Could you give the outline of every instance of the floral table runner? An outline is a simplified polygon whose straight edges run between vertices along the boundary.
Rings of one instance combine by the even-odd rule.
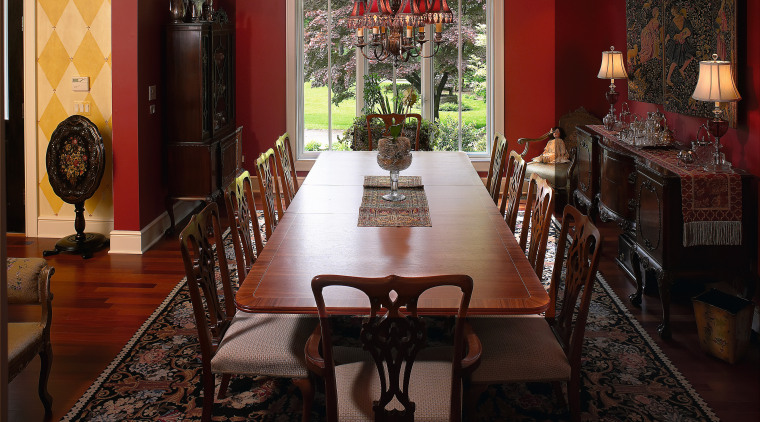
[[[381,197],[389,192],[389,176],[365,176],[363,194],[359,212],[358,227],[431,227],[431,222],[429,208],[424,189],[419,176],[400,176],[399,181],[399,192],[407,197],[403,201],[393,202],[385,200]]]
[[[740,175],[733,172],[719,173],[706,171],[699,165],[678,166],[677,150],[665,149],[641,149],[620,141],[616,132],[609,131],[600,125],[589,126],[625,150],[650,160],[678,175],[681,181],[682,211],[684,224],[683,231],[683,246],[714,245],[742,245],[741,223],[742,219],[742,185]]]

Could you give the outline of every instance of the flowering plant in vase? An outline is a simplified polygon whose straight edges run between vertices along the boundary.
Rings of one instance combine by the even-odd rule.
[[[404,120],[397,122],[394,120],[388,131],[390,137],[384,137],[378,140],[378,149],[377,162],[380,167],[390,172],[390,184],[391,192],[383,196],[383,199],[390,201],[400,201],[405,199],[405,195],[398,193],[398,186],[399,172],[408,168],[411,164],[412,159],[410,138],[399,136],[404,124]]]

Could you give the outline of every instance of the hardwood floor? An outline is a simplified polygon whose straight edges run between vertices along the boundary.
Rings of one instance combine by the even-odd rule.
[[[54,295],[52,335],[53,349],[53,364],[49,387],[53,400],[53,421],[62,418],[117,354],[134,333],[184,275],[176,234],[162,240],[144,255],[110,255],[105,251],[97,252],[93,258],[84,261],[80,256],[61,254],[47,259],[56,270],[51,282]],[[673,341],[661,341],[655,331],[661,315],[659,298],[645,295],[640,309],[630,306],[626,298],[634,289],[633,283],[613,262],[617,251],[617,228],[611,224],[599,224],[605,241],[600,271],[614,290],[670,359],[723,421],[739,421],[760,420],[760,346],[755,339],[748,353],[738,364],[731,365],[707,355],[699,348],[690,292],[674,293],[672,309]],[[9,385],[9,416],[11,421],[34,421],[44,419],[42,406],[37,395],[38,358]],[[8,256],[41,256],[44,249],[52,248],[56,239],[35,239],[11,235],[8,239]]]

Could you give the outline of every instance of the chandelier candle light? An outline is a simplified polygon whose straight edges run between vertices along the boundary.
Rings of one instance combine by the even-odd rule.
[[[616,122],[615,111],[614,105],[618,99],[619,93],[615,91],[614,79],[627,79],[628,76],[624,67],[623,54],[619,51],[615,51],[614,46],[610,46],[610,51],[602,51],[602,60],[598,75],[597,77],[601,79],[611,79],[610,88],[605,95],[607,100],[610,104],[610,112],[603,118],[603,122],[605,129],[612,130]]]
[[[713,156],[713,162],[706,168],[714,171],[729,170],[730,167],[721,156],[719,138],[725,134],[728,128],[728,122],[722,118],[721,102],[732,102],[739,101],[741,97],[736,87],[730,61],[719,61],[717,53],[712,55],[713,60],[705,61],[700,61],[698,80],[692,97],[697,100],[714,102],[713,118],[707,121],[708,132],[714,137],[715,149]]]
[[[446,0],[355,0],[353,9],[348,19],[348,27],[356,30],[356,45],[367,59],[377,61],[383,61],[392,57],[395,65],[400,62],[406,62],[412,57],[431,57],[436,54],[440,45],[443,41],[442,32],[443,24],[455,22],[453,13],[449,7]],[[426,25],[433,25],[435,29],[434,42],[436,47],[430,56],[422,56],[422,48],[427,41],[425,31]],[[371,32],[369,42],[365,37],[365,29]]]

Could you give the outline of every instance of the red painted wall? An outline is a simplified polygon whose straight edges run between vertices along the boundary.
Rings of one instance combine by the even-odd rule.
[[[626,44],[625,31],[625,0],[611,1],[578,0],[576,1],[556,1],[556,114],[557,118],[582,106],[601,119],[607,112],[610,107],[604,96],[610,81],[597,78],[601,60],[601,52],[614,45],[617,50],[624,49]],[[617,91],[621,93],[617,109],[627,97],[627,82],[620,80],[616,80]]]
[[[236,43],[236,87],[237,124],[244,126],[243,133],[242,151],[245,157],[244,168],[254,170],[255,160],[259,154],[274,146],[275,140],[287,130],[286,105],[286,3],[282,1],[252,1],[238,0],[235,7]]]
[[[164,200],[167,190],[167,185],[164,170],[165,159],[163,155],[162,140],[162,116],[165,92],[162,81],[162,69],[164,65],[165,38],[164,30],[169,18],[166,2],[158,2],[154,0],[138,0],[138,25],[139,29],[137,42],[139,54],[138,61],[138,77],[136,89],[138,98],[137,109],[138,116],[139,180],[140,191],[139,200],[139,227],[143,228],[159,216],[165,211]],[[148,102],[148,89],[150,85],[157,85],[157,100]],[[150,114],[149,110],[150,103],[156,105],[156,114]]]
[[[521,152],[524,146],[516,144],[517,139],[523,137],[534,138],[543,134],[556,124],[557,119],[555,111],[556,96],[555,77],[555,0],[538,0],[529,2],[517,0],[505,0],[505,44],[504,48],[505,72],[504,80],[505,88],[505,135],[509,143],[509,149]],[[542,150],[544,145],[532,145],[528,157],[537,156]]]
[[[112,102],[113,112],[113,180],[114,230],[140,230],[139,214],[138,141],[138,94],[137,90],[138,70],[138,46],[136,41],[138,32],[138,8],[134,0],[112,0],[112,56],[113,98]]]
[[[162,149],[161,105],[162,101],[163,29],[168,19],[168,13],[164,3],[151,0],[112,0],[113,91],[114,229],[136,231],[142,229],[162,213],[166,188],[165,178],[162,173],[164,160]],[[158,85],[158,101],[148,102],[148,85]],[[156,113],[151,115],[148,108],[151,103],[156,105]]]

